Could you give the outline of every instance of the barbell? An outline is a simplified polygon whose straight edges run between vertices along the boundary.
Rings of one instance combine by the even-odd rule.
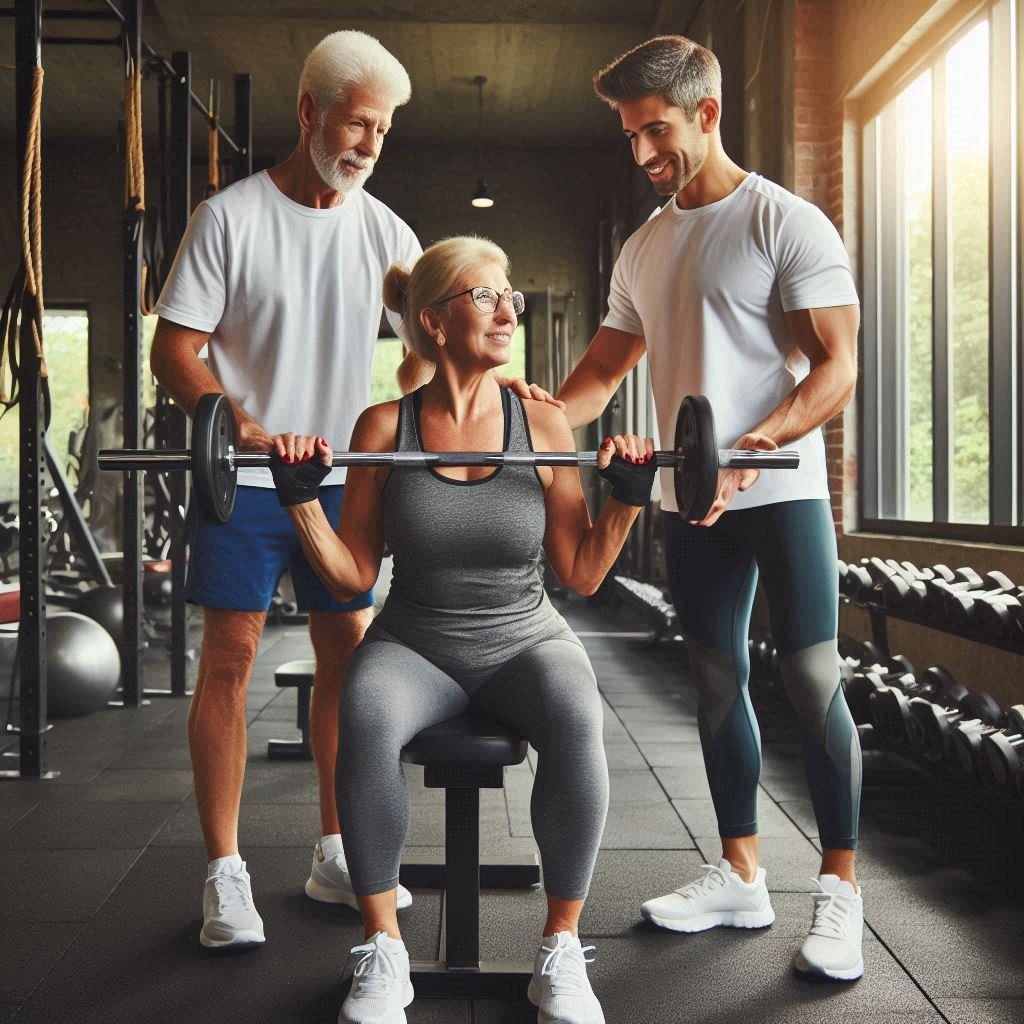
[[[226,395],[209,393],[200,399],[193,417],[191,450],[110,449],[99,451],[98,466],[106,471],[192,471],[195,498],[204,517],[215,523],[226,523],[233,512],[239,467],[269,467],[271,459],[269,452],[236,451],[237,437],[233,412]],[[704,519],[718,492],[718,469],[796,469],[799,465],[799,452],[792,450],[718,450],[712,408],[705,395],[693,395],[684,397],[677,414],[673,451],[655,451],[656,465],[674,469],[674,489],[680,514],[687,520]],[[334,452],[332,466],[389,466],[396,467],[501,466],[509,465],[597,467],[598,452],[464,452],[397,451],[393,452]]]

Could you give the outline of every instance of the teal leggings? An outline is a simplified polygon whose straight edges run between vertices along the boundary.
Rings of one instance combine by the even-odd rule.
[[[747,640],[756,585],[760,574],[768,604],[772,634],[779,656],[784,685],[800,721],[808,783],[823,848],[856,849],[861,789],[861,755],[857,732],[840,686],[836,640],[838,612],[837,547],[829,503],[824,500],[800,500],[726,512],[712,528],[691,526],[676,513],[664,513],[664,539],[669,582],[699,693],[698,719],[705,763],[721,836],[736,837],[757,833],[757,790],[761,765],[760,734],[748,693],[749,663]]]

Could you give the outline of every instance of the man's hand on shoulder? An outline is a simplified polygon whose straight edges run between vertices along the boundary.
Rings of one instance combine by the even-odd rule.
[[[538,385],[529,383],[524,379],[501,376],[495,373],[495,379],[500,386],[511,390],[520,398],[526,400],[533,400],[552,405],[560,409],[565,409],[565,403],[557,399]]]

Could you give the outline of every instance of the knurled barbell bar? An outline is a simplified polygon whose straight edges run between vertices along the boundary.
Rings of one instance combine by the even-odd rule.
[[[237,451],[235,423],[230,403],[224,394],[206,394],[200,399],[193,417],[191,450],[145,450],[115,449],[99,451],[98,462],[102,470],[169,472],[192,471],[194,496],[204,517],[215,523],[227,523],[234,506],[239,467],[269,467],[270,453]],[[703,519],[717,496],[719,468],[793,469],[799,467],[799,452],[792,450],[718,450],[712,409],[706,396],[685,396],[678,411],[673,450],[655,452],[657,466],[674,469],[674,489],[680,513],[685,519]],[[532,465],[596,467],[598,452],[334,452],[332,466],[378,466],[415,467]]]

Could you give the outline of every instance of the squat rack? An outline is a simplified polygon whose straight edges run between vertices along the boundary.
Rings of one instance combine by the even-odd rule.
[[[42,66],[42,45],[124,45],[127,78],[145,66],[156,71],[170,87],[170,159],[160,172],[168,178],[168,266],[185,231],[191,211],[191,110],[198,109],[235,155],[233,159],[236,179],[252,173],[251,75],[235,74],[235,138],[192,90],[190,53],[175,50],[169,63],[142,39],[142,0],[125,0],[123,12],[110,0],[105,11],[52,10],[45,13],[46,21],[118,21],[122,32],[112,39],[43,35],[43,0],[15,0],[15,8],[0,10],[0,15],[15,19],[16,133],[18,192],[32,141],[33,94]],[[46,542],[41,498],[45,484],[47,396],[43,359],[30,326],[35,321],[41,338],[40,296],[25,292],[18,343],[19,432],[20,612],[18,660],[19,676],[19,770],[0,773],[0,777],[51,778],[59,773],[47,769],[46,596],[42,571]],[[125,447],[139,447],[143,442],[141,298],[142,294],[144,196],[128,196],[122,222],[123,268],[123,419]],[[123,575],[124,639],[121,651],[124,706],[138,706],[149,692],[143,690],[142,653],[143,491],[141,474],[130,473],[125,483],[123,513]],[[172,513],[186,506],[185,480],[180,480],[172,491],[171,543],[172,577],[171,689],[165,692],[177,697],[186,695],[185,544],[183,516]],[[167,440],[186,444],[187,421],[180,415]]]

